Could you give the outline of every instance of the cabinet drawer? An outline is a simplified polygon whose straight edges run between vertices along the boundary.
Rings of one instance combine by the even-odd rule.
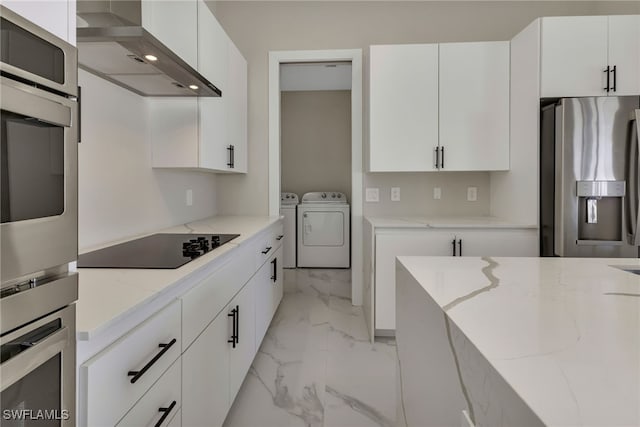
[[[80,368],[80,393],[86,393],[86,414],[80,415],[86,426],[112,426],[135,404],[178,357],[181,352],[181,303],[176,301],[137,327],[106,349],[85,363]],[[129,375],[137,371],[138,375]]]
[[[264,232],[257,236],[251,246],[254,254],[255,270],[259,269],[275,252],[282,244],[284,234],[282,221],[280,220]]]
[[[135,405],[123,418],[117,425],[119,427],[127,427],[131,426],[142,427],[152,427],[158,425],[165,427],[169,425],[181,407],[181,363],[179,359],[172,365],[140,400]]]
[[[246,248],[240,247],[236,249],[237,254],[228,262],[217,271],[205,279],[182,297],[183,309],[182,329],[183,333],[183,349],[187,349],[195,339],[229,302],[255,272],[253,252]]]

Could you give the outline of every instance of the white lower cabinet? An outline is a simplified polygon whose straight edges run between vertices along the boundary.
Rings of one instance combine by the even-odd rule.
[[[538,256],[538,235],[536,229],[452,229],[391,231],[375,232],[375,329],[381,334],[392,333],[395,329],[395,297],[396,287],[395,282],[396,256],[461,256],[520,256]]]
[[[129,426],[146,427],[160,426],[164,427],[170,424],[181,407],[181,364],[178,359],[162,376],[152,387],[134,406],[117,425],[117,427],[125,427]]]
[[[95,426],[114,426],[155,383],[181,354],[180,303],[176,301],[80,366],[79,373],[79,392],[86,396],[86,404],[79,415],[80,425]]]
[[[255,305],[254,284],[250,281],[229,304],[229,312],[235,308],[236,310],[236,329],[235,327],[236,342],[231,351],[229,373],[230,374],[229,387],[230,396],[235,397],[248,371],[256,352],[255,335]]]
[[[255,321],[256,325],[256,329],[255,340],[257,349],[262,341],[268,328],[272,318],[283,296],[283,265],[282,246],[274,254],[269,262],[264,264],[251,281],[255,281],[256,315]]]
[[[231,402],[229,391],[229,370],[231,346],[227,341],[231,338],[230,325],[233,319],[227,316],[228,310],[223,310],[209,325],[182,356],[183,371],[182,375],[183,413],[182,425],[186,427],[213,426],[222,426]]]
[[[245,378],[283,294],[282,263],[282,220],[238,245],[234,253],[212,273],[180,296],[179,300],[173,302],[121,338],[79,366],[79,426],[111,426],[125,427],[164,426],[212,427],[222,426],[229,409]]]

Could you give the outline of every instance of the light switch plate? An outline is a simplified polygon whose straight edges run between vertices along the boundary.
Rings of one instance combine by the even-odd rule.
[[[477,187],[468,187],[467,190],[467,201],[477,201]]]
[[[439,187],[434,187],[433,192],[433,199],[438,200],[440,200],[442,195],[441,188]]]
[[[366,188],[365,197],[366,202],[379,202],[379,188]]]
[[[401,197],[400,194],[400,188],[398,187],[392,187],[391,190],[391,201],[400,201]]]

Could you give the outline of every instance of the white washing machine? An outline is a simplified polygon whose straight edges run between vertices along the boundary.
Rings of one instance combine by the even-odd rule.
[[[282,192],[281,195],[281,203],[280,212],[284,217],[283,259],[283,268],[296,268],[296,233],[297,207],[299,203],[298,195],[294,193]]]
[[[315,267],[350,268],[350,208],[345,195],[338,192],[311,192],[304,195],[298,207],[297,267]]]

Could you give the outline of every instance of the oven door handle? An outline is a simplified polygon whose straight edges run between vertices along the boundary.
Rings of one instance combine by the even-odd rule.
[[[36,94],[30,93],[15,86],[13,82],[9,81],[3,77],[1,83],[2,93],[2,109],[11,112],[36,119],[41,122],[48,123],[65,127],[70,127],[72,118],[72,109],[65,105],[43,97]]]
[[[52,357],[61,352],[68,346],[70,337],[69,329],[65,326],[51,334],[38,341],[29,343],[30,347],[26,350],[19,353],[0,365],[0,376],[2,383],[1,388],[3,390],[21,379],[36,368],[41,365]]]

